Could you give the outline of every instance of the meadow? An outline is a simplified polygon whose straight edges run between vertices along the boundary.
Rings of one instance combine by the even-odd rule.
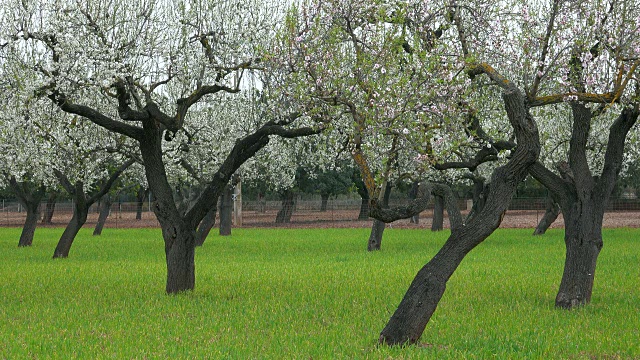
[[[38,229],[32,248],[17,248],[20,228],[3,228],[0,235],[0,359],[90,358],[139,359],[173,358],[214,359],[482,359],[640,359],[640,229],[605,229],[605,246],[600,256],[592,304],[573,311],[556,310],[553,305],[562,272],[564,254],[563,231],[555,228],[542,237],[532,237],[530,229],[501,229],[468,255],[450,281],[446,292],[418,345],[392,348],[376,344],[380,332],[399,302],[416,272],[438,249],[449,234],[407,229],[387,229],[380,253],[366,253],[367,229],[234,229],[231,237],[210,236],[196,254],[196,290],[172,297],[164,293],[165,270],[163,241],[158,229],[105,229],[101,237],[92,237],[90,229],[82,229],[67,260],[50,259],[61,229]]]

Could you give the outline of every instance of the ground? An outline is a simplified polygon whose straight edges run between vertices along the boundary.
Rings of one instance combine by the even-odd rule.
[[[278,227],[301,228],[346,228],[371,227],[371,220],[357,221],[358,210],[330,210],[323,212],[316,210],[303,210],[295,211],[289,224],[275,224],[276,210],[269,210],[265,212],[244,211],[242,227]],[[142,220],[135,220],[135,212],[113,210],[107,221],[104,228],[127,228],[158,227],[159,225],[152,212],[143,212]],[[534,228],[543,214],[543,210],[515,210],[507,212],[501,224],[501,228]],[[604,227],[610,228],[623,227],[640,228],[640,211],[613,211],[605,214]],[[407,220],[400,220],[389,225],[394,228],[431,228],[432,211],[428,210],[422,213],[419,224],[412,224]],[[25,212],[5,212],[0,215],[0,226],[22,226],[25,216]],[[65,226],[71,215],[70,211],[57,211],[54,216],[52,226],[61,227]],[[90,212],[86,226],[90,227],[95,226],[98,214],[94,212]],[[562,228],[564,224],[561,214],[556,221],[552,224],[551,228]],[[448,220],[445,214],[445,229],[448,225]]]

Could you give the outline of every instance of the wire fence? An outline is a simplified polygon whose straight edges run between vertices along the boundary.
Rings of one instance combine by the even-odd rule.
[[[276,216],[282,205],[280,201],[243,201],[241,215],[234,212],[234,222],[236,226],[251,227],[298,226],[349,227],[361,227],[370,225],[370,219],[358,220],[362,200],[354,199],[350,200],[329,200],[324,207],[320,200],[295,200],[290,223],[281,226],[275,223]],[[105,228],[159,227],[159,223],[151,209],[151,204],[145,202],[140,210],[137,203],[116,203],[111,206],[110,213],[105,223]],[[513,198],[505,217],[505,221],[518,216],[526,216],[525,224],[518,224],[512,227],[534,227],[545,212],[546,198]],[[611,200],[607,207],[607,213],[616,217],[629,218],[632,227],[636,222],[635,217],[640,218],[640,199],[629,199],[617,198]],[[18,227],[23,225],[26,217],[26,210],[17,202],[2,201],[0,205],[0,227]],[[61,227],[66,225],[72,217],[73,202],[57,202],[51,223],[45,226]],[[86,227],[93,226],[97,223],[99,208],[95,203],[90,209]],[[430,226],[430,218],[433,213],[433,203],[421,215],[423,226]],[[459,200],[458,205],[464,216],[471,210],[472,200]],[[400,206],[408,204],[409,200],[396,199],[390,201],[390,207]],[[141,219],[135,219],[139,209]],[[640,226],[639,219],[635,226]],[[44,202],[40,208],[44,210]],[[620,226],[629,226],[624,223]]]

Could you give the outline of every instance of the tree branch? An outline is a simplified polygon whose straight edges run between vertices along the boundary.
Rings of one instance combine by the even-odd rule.
[[[53,169],[54,174],[55,174],[63,188],[70,194],[73,196],[76,192],[76,187],[71,183],[66,175],[59,170],[57,169]]]
[[[542,51],[539,59],[538,60],[538,64],[534,82],[532,85],[528,94],[529,99],[535,99],[539,88],[540,82],[544,74],[543,72],[549,48],[549,43],[558,9],[560,1],[558,0],[554,0],[553,3],[549,21],[547,25],[545,37],[543,38],[542,45]]]
[[[86,202],[90,205],[97,201],[103,196],[110,190],[114,183],[118,178],[128,167],[132,165],[136,161],[133,159],[129,159],[124,163],[112,173],[105,183],[98,187],[98,191],[91,196]]]
[[[83,105],[77,105],[68,100],[64,94],[55,89],[54,89],[52,93],[48,96],[59,108],[65,112],[81,116],[100,126],[101,126],[110,131],[116,132],[134,139],[139,140],[145,135],[141,128],[127,124],[114,120],[94,109]]]
[[[537,161],[529,168],[529,173],[552,193],[556,199],[560,200],[561,199],[570,197],[573,192],[572,187],[564,180],[553,172],[547,169],[543,164]]]

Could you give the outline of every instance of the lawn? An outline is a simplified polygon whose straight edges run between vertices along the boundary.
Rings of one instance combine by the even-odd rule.
[[[68,259],[52,260],[53,249],[63,229],[38,229],[32,248],[17,248],[19,229],[0,229],[0,359],[89,358],[296,359],[488,359],[619,359],[640,358],[640,229],[605,229],[605,246],[600,256],[592,304],[574,311],[557,310],[552,306],[562,271],[564,250],[561,230],[552,230],[542,237],[530,237],[531,230],[500,230],[469,254],[448,284],[448,288],[419,345],[396,349],[376,345],[377,338],[418,269],[433,256],[448,234],[416,230],[387,229],[380,253],[366,253],[367,229],[235,229],[231,237],[210,236],[204,246],[196,251],[196,290],[172,297],[164,294],[165,268],[163,246],[159,230],[147,229],[125,230],[105,229],[101,237],[92,237],[89,229],[83,229],[74,244]]]

